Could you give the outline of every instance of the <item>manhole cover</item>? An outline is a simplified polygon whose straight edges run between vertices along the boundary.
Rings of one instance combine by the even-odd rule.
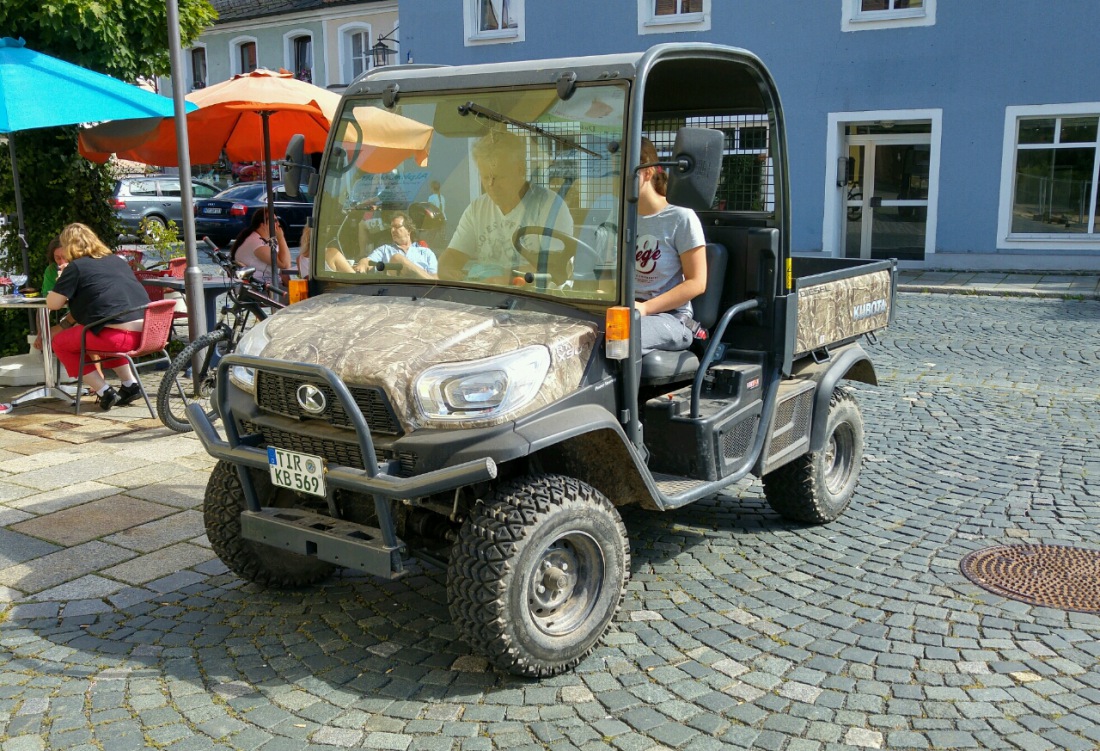
[[[961,572],[971,581],[982,588],[1009,598],[1041,606],[1081,612],[1100,612],[1100,551],[1063,546],[1031,545],[1000,546],[970,553],[960,563]]]

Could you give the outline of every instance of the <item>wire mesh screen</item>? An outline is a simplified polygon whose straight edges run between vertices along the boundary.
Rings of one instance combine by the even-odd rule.
[[[773,162],[770,152],[770,130],[768,118],[764,115],[704,116],[645,120],[642,133],[653,142],[661,158],[670,157],[678,128],[686,126],[711,128],[720,130],[726,135],[721,176],[713,208],[721,210],[765,212],[774,212],[775,187]]]
[[[609,144],[618,139],[606,134],[585,132],[580,122],[539,122],[539,127],[544,131],[565,137],[581,148],[574,148],[559,142],[543,138],[528,138],[528,178],[532,183],[544,186],[559,194],[573,211],[588,210],[607,203],[609,197],[617,194],[619,179],[619,158],[613,158]],[[520,129],[509,127],[510,132],[523,136],[530,136]]]

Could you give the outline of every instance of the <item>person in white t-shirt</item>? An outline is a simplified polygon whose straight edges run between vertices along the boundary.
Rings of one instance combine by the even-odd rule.
[[[506,132],[492,132],[478,141],[474,148],[474,155],[484,193],[473,201],[463,212],[451,241],[439,260],[440,279],[464,279],[502,283],[510,281],[516,271],[536,271],[540,248],[553,242],[536,235],[528,235],[523,242],[523,255],[514,247],[512,238],[517,228],[529,226],[552,229],[569,236],[573,233],[573,221],[568,208],[560,196],[544,187],[532,184],[526,178],[526,145],[523,138]],[[547,270],[553,275],[556,267],[565,268],[565,257]],[[565,256],[550,250],[544,257]]]
[[[253,279],[267,283],[271,282],[273,278],[272,252],[269,242],[270,235],[266,208],[255,212],[249,226],[238,235],[231,248],[231,257],[238,266],[255,269]],[[285,238],[281,221],[276,217],[277,250],[275,264],[280,269],[289,269],[291,265],[291,257],[288,244]]]
[[[678,351],[689,347],[694,337],[691,301],[705,290],[707,276],[705,238],[701,223],[694,211],[669,204],[666,198],[667,176],[662,167],[648,167],[638,172],[639,190],[635,269],[635,307],[641,314],[641,351],[643,355],[655,350]],[[641,160],[643,164],[659,161],[653,143],[642,137]]]

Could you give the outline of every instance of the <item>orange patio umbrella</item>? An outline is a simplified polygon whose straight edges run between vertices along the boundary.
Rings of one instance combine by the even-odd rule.
[[[426,166],[434,130],[433,126],[372,106],[360,106],[353,109],[340,123],[336,139],[359,169],[366,172],[381,173],[391,171],[407,158],[412,157],[420,167]]]
[[[305,148],[312,151],[322,151],[340,96],[312,84],[297,80],[289,72],[258,69],[191,93],[185,98],[199,107],[187,117],[191,163],[217,162],[223,150],[231,161],[263,161],[267,196],[269,229],[274,259],[276,238],[273,189],[271,177],[272,148],[284,150],[294,134],[305,135]],[[79,151],[87,158],[102,163],[113,153],[124,159],[165,166],[178,166],[174,120],[146,121],[149,129],[136,133],[140,126],[118,126],[114,123],[105,123],[80,133]],[[276,274],[272,281],[277,290],[279,280]]]
[[[270,235],[274,239],[274,199],[271,180],[271,152],[284,153],[291,137],[298,133],[305,137],[304,152],[323,152],[340,99],[337,94],[294,78],[289,72],[260,69],[191,93],[185,98],[199,107],[187,116],[191,163],[208,164],[219,161],[222,151],[232,161],[264,161]],[[358,107],[342,125],[341,142],[362,169],[380,172],[391,170],[411,155],[422,165],[426,165],[433,127],[375,107]],[[80,154],[93,161],[103,163],[114,153],[118,158],[162,166],[178,166],[174,118],[156,118],[137,121],[103,123],[79,133]]]
[[[218,162],[223,151],[231,161],[270,161],[270,153],[284,152],[291,136],[297,133],[304,135],[306,152],[322,151],[339,101],[338,95],[325,89],[296,79],[288,72],[259,69],[191,93],[185,98],[199,107],[187,116],[191,163],[208,164]],[[174,119],[170,118],[150,118],[136,121],[104,123],[82,131],[78,139],[81,155],[102,164],[114,153],[118,158],[161,166],[178,166]],[[266,121],[269,138],[263,137]]]

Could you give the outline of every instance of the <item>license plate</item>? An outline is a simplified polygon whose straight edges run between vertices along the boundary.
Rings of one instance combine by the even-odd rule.
[[[208,207],[203,209],[203,213],[207,215],[219,215],[223,213],[223,209],[215,207]]]
[[[271,478],[274,485],[305,493],[321,496],[326,496],[324,473],[325,465],[323,457],[286,450],[268,446],[267,450]]]

